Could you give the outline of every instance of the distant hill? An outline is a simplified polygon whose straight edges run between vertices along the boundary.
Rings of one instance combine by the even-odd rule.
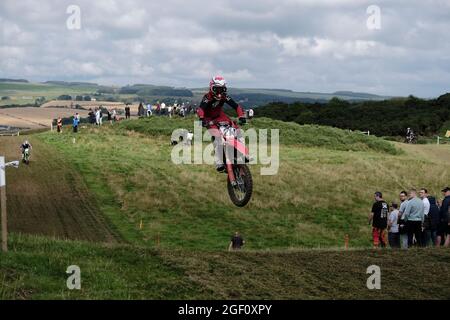
[[[12,82],[25,83],[29,83],[29,81],[25,79],[14,79],[0,78],[0,82]]]
[[[162,101],[170,104],[175,100],[191,101],[197,105],[208,88],[192,88],[164,86],[140,83],[123,86],[113,86],[81,81],[66,81],[52,80],[39,83],[31,83],[23,79],[0,79],[0,96],[8,96],[13,100],[0,102],[0,105],[27,104],[41,97],[45,97],[47,102],[64,94],[73,96],[78,95],[90,95],[103,100],[132,102],[137,101],[151,102]],[[339,91],[332,93],[308,92],[299,92],[287,89],[271,88],[240,88],[230,87],[229,92],[232,97],[246,108],[257,107],[273,103],[293,103],[297,102],[308,103],[326,103],[334,97],[351,102],[366,101],[379,101],[392,98],[391,97],[359,92],[345,91]]]
[[[347,101],[379,101],[389,99],[392,97],[365,93],[357,93],[349,91],[339,91],[332,93],[308,92],[300,92],[284,89],[270,89],[248,88],[230,88],[229,93],[236,100],[246,107],[256,107],[276,102],[291,103],[297,102],[308,103],[325,103],[335,97]],[[206,88],[190,89],[196,94],[205,93],[208,89]]]
[[[141,84],[134,84],[134,85],[122,87],[119,92],[121,94],[135,94],[139,96],[162,96],[183,97],[193,97],[193,94],[191,90],[184,88],[177,88],[166,86],[160,86]]]
[[[343,96],[354,97],[358,99],[378,100],[381,98],[384,99],[392,98],[391,97],[383,96],[384,97],[377,95],[373,94],[356,92],[348,91],[337,91],[332,94],[332,95],[339,96]]]
[[[42,83],[47,84],[49,84],[63,86],[97,86],[99,85],[95,83],[83,82],[75,82],[57,81],[47,81]]]

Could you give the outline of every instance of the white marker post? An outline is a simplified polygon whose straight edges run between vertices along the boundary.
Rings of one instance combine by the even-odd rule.
[[[0,201],[1,213],[2,247],[2,252],[8,252],[7,243],[7,212],[6,205],[7,207],[6,198],[6,177],[5,173],[6,167],[11,166],[18,168],[19,164],[19,161],[15,161],[7,163],[5,163],[5,158],[2,156],[0,156]]]
[[[0,157],[0,205],[1,209],[2,243],[2,250],[3,252],[7,252],[7,225],[6,202],[6,188],[5,165],[5,159],[4,157]]]

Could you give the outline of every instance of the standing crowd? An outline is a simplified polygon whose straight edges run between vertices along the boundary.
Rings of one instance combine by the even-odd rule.
[[[149,103],[144,106],[144,104],[140,102],[138,109],[138,117],[149,117],[154,115],[163,116],[167,116],[172,117],[176,115],[182,117],[186,117],[187,115],[195,113],[195,106],[193,106],[189,103],[185,104],[184,102],[180,104],[176,102],[172,105],[166,105],[164,102],[160,103],[159,101],[154,105]]]
[[[450,247],[450,187],[442,188],[443,200],[439,201],[434,197],[429,195],[426,188],[420,189],[418,193],[416,189],[410,189],[409,192],[401,191],[399,195],[400,204],[393,202],[390,205],[384,200],[381,192],[375,192],[375,202],[372,207],[369,217],[369,224],[372,224],[372,237],[374,247],[386,247],[388,243],[390,247],[406,249],[415,246],[419,247],[438,246]],[[386,241],[386,230],[388,234],[388,242]]]

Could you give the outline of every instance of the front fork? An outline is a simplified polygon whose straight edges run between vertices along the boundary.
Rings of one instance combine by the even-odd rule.
[[[227,168],[228,177],[232,185],[234,186],[238,183],[236,183],[236,179],[233,168],[233,164],[231,163],[227,160],[226,166]]]
[[[227,152],[229,150],[226,146],[225,149],[225,154],[226,166],[229,179],[232,185],[235,186],[237,185],[236,179],[233,168],[233,164]],[[249,153],[247,147],[243,144],[237,139],[232,138],[228,141],[227,145],[224,140],[224,145],[231,146],[229,145],[233,146],[232,150],[234,155],[234,149],[235,149],[243,154],[247,157]],[[232,159],[235,156],[231,156]]]

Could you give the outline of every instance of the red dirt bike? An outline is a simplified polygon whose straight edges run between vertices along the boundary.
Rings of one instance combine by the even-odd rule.
[[[230,199],[237,207],[244,207],[251,199],[253,188],[253,182],[251,173],[246,163],[250,161],[249,151],[243,142],[239,139],[239,131],[234,122],[223,121],[225,122],[210,121],[207,125],[207,129],[214,124],[218,127],[218,131],[222,140],[223,150],[223,162],[225,165],[228,178],[227,188]]]

